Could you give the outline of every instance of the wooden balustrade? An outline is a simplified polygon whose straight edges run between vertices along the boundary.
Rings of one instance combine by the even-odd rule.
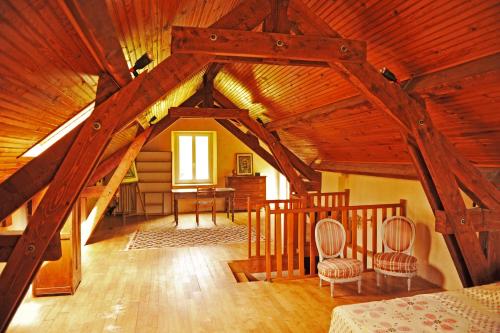
[[[316,222],[324,218],[329,217],[339,220],[343,225],[348,236],[344,250],[344,257],[361,259],[364,271],[373,269],[373,262],[369,266],[368,258],[378,252],[383,251],[382,242],[378,237],[378,229],[381,223],[388,217],[399,215],[406,216],[406,201],[402,199],[399,203],[351,206],[323,207],[303,207],[304,200],[296,202],[288,202],[268,204],[263,204],[265,211],[264,225],[265,233],[265,244],[264,253],[266,265],[266,280],[286,278],[290,279],[307,277],[316,275],[317,253],[314,234]],[[256,255],[261,256],[260,241],[256,241]],[[260,224],[260,212],[262,205],[256,210],[259,217],[255,220]],[[249,202],[249,225],[251,229],[251,207]],[[251,240],[249,240],[249,257],[252,253]],[[275,277],[271,276],[275,271]]]
[[[252,201],[249,197],[247,200],[248,224],[248,258],[261,256],[261,224],[264,219],[263,210],[268,205],[272,210],[279,209],[288,209],[306,207],[328,207],[330,208],[349,205],[349,188],[344,191],[340,192],[310,193],[305,196],[293,196],[289,199],[271,200],[264,200]],[[276,216],[273,224],[278,224],[278,220],[283,222],[285,232],[288,222],[281,216]],[[286,232],[282,233],[280,228],[278,236],[287,245],[288,234]],[[297,228],[301,226],[295,221],[294,233],[297,234]],[[255,233],[254,242],[252,239],[252,229]],[[299,240],[295,237],[295,243]],[[253,220],[252,215],[255,217]]]

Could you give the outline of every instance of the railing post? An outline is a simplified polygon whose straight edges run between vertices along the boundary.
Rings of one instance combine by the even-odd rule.
[[[249,260],[251,258],[252,250],[252,216],[251,218],[252,213],[251,204],[251,200],[249,196],[247,199],[248,224],[248,256]],[[256,242],[260,241],[260,239],[256,238]]]
[[[400,202],[400,215],[406,217],[407,211],[406,213],[407,207],[407,200],[403,199],[401,199]]]
[[[265,240],[266,272],[266,279],[267,281],[271,281],[271,241],[270,220],[270,209],[269,205],[265,205]]]
[[[345,191],[344,206],[349,206],[350,204],[350,189],[345,189]]]

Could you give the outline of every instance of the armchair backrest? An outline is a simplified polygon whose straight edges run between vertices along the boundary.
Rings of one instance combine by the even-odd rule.
[[[414,222],[407,218],[402,216],[394,216],[385,220],[382,225],[382,238],[385,249],[385,252],[401,252],[411,254],[415,236],[415,227]]]
[[[325,259],[333,257],[337,257],[341,255],[346,241],[346,233],[343,226],[339,221],[330,218],[326,218],[317,222],[315,229],[316,244],[321,262]]]

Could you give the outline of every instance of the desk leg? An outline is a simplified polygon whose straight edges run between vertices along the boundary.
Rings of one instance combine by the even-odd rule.
[[[174,196],[174,216],[175,224],[177,227],[178,223],[178,198],[177,200]]]
[[[233,194],[230,199],[230,203],[232,216],[232,222],[234,222],[234,194]]]

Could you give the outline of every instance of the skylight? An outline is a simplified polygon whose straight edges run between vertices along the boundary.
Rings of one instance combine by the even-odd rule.
[[[67,134],[69,132],[79,125],[88,118],[94,109],[95,105],[95,102],[94,101],[77,114],[43,139],[24,153],[21,157],[36,157],[38,156]]]

